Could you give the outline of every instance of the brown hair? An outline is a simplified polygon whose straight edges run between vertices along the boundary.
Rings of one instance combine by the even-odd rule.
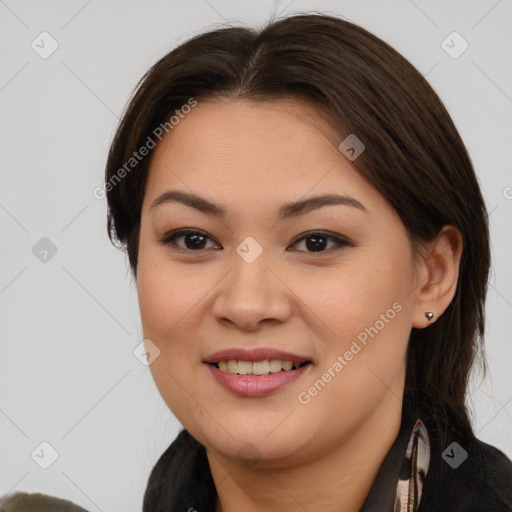
[[[359,26],[336,17],[319,14],[302,14],[271,22],[260,30],[236,27],[216,29],[190,39],[160,59],[142,78],[125,112],[111,146],[106,169],[108,208],[108,229],[111,240],[126,247],[132,271],[136,277],[141,208],[150,158],[143,159],[113,187],[112,180],[120,169],[170,115],[194,97],[198,100],[215,97],[267,101],[286,98],[300,98],[329,112],[332,120],[345,133],[353,133],[365,144],[366,149],[352,164],[396,209],[415,247],[436,237],[443,225],[452,224],[458,228],[464,238],[458,285],[454,299],[441,317],[426,329],[412,329],[409,345],[405,391],[422,390],[425,402],[457,430],[468,435],[472,432],[465,403],[468,376],[484,332],[484,307],[490,260],[487,212],[467,150],[441,100],[420,73],[392,47]]]

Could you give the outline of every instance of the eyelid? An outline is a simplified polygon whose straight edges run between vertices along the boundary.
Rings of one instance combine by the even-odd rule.
[[[348,239],[342,236],[337,234],[333,234],[327,231],[319,230],[311,230],[301,234],[293,241],[291,245],[295,245],[300,242],[314,235],[319,235],[327,239],[335,242],[338,246],[322,251],[296,251],[299,252],[303,252],[307,254],[314,255],[331,254],[334,250],[338,250],[345,246],[354,246]]]
[[[179,252],[188,253],[201,253],[207,249],[203,249],[193,250],[180,247],[175,244],[174,240],[188,234],[197,234],[202,236],[210,240],[214,240],[213,238],[203,231],[198,229],[188,228],[182,228],[168,233],[162,237],[159,241],[161,243],[165,246],[169,246],[174,245],[173,249]]]
[[[335,242],[337,246],[321,251],[295,251],[312,255],[330,254],[335,251],[347,246],[353,246],[353,243],[346,238],[340,235],[321,230],[311,230],[298,235],[290,245],[294,245],[314,235],[318,235]],[[174,245],[173,250],[184,253],[197,253],[199,254],[209,249],[200,249],[196,250],[183,248],[178,246],[173,241],[188,234],[198,234],[210,240],[215,241],[212,237],[202,230],[190,228],[181,228],[167,234],[158,241],[166,246]]]

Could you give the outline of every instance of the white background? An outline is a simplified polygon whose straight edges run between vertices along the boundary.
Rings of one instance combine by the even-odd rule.
[[[189,36],[226,23],[262,24],[275,13],[287,14],[313,10],[342,15],[384,39],[411,61],[426,76],[447,107],[471,154],[491,216],[493,267],[487,310],[487,348],[489,377],[476,379],[471,389],[476,431],[482,440],[497,446],[512,459],[512,397],[510,320],[512,313],[512,273],[509,268],[512,252],[512,156],[510,151],[512,108],[512,2],[506,0],[454,1],[278,1],[190,0],[186,2],[98,0],[40,1],[0,0],[0,76],[0,230],[1,234],[0,287],[1,342],[0,373],[0,495],[17,490],[39,491],[71,499],[90,511],[129,512],[141,510],[143,492],[152,466],[178,433],[179,425],[159,397],[148,370],[131,353],[142,339],[135,291],[124,255],[110,245],[106,232],[106,203],[93,197],[92,190],[102,184],[107,151],[119,117],[136,82],[155,61]],[[440,44],[453,31],[458,31],[470,46],[457,60],[450,57]],[[30,456],[43,440],[58,452],[59,458],[45,471]],[[30,45],[45,30],[58,42],[58,50],[43,60]],[[31,251],[41,237],[49,237],[58,252],[44,264]]]

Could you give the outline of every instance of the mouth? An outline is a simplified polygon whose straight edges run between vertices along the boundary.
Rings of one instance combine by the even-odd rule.
[[[270,347],[237,348],[233,347],[215,352],[203,360],[214,380],[226,390],[235,395],[246,398],[254,398],[263,397],[279,391],[287,387],[305,375],[311,372],[315,362],[310,355],[300,355],[280,350]]]
[[[210,365],[213,366],[221,371],[235,375],[258,376],[267,376],[272,374],[276,374],[284,372],[294,372],[307,365],[313,364],[311,360],[298,361],[275,359],[265,359],[258,361],[236,360],[231,359],[215,362],[206,362]]]

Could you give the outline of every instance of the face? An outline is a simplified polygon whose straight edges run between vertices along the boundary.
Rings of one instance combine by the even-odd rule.
[[[346,444],[356,433],[367,431],[391,411],[400,413],[405,371],[405,360],[415,298],[416,274],[412,247],[400,218],[379,192],[359,175],[337,147],[341,141],[309,107],[291,100],[263,103],[226,100],[200,103],[157,145],[152,158],[142,210],[137,285],[144,337],[149,351],[155,345],[161,353],[149,367],[161,395],[181,424],[212,453],[235,459],[253,458],[267,464],[286,465],[320,456]],[[294,370],[288,361],[301,366]]]

